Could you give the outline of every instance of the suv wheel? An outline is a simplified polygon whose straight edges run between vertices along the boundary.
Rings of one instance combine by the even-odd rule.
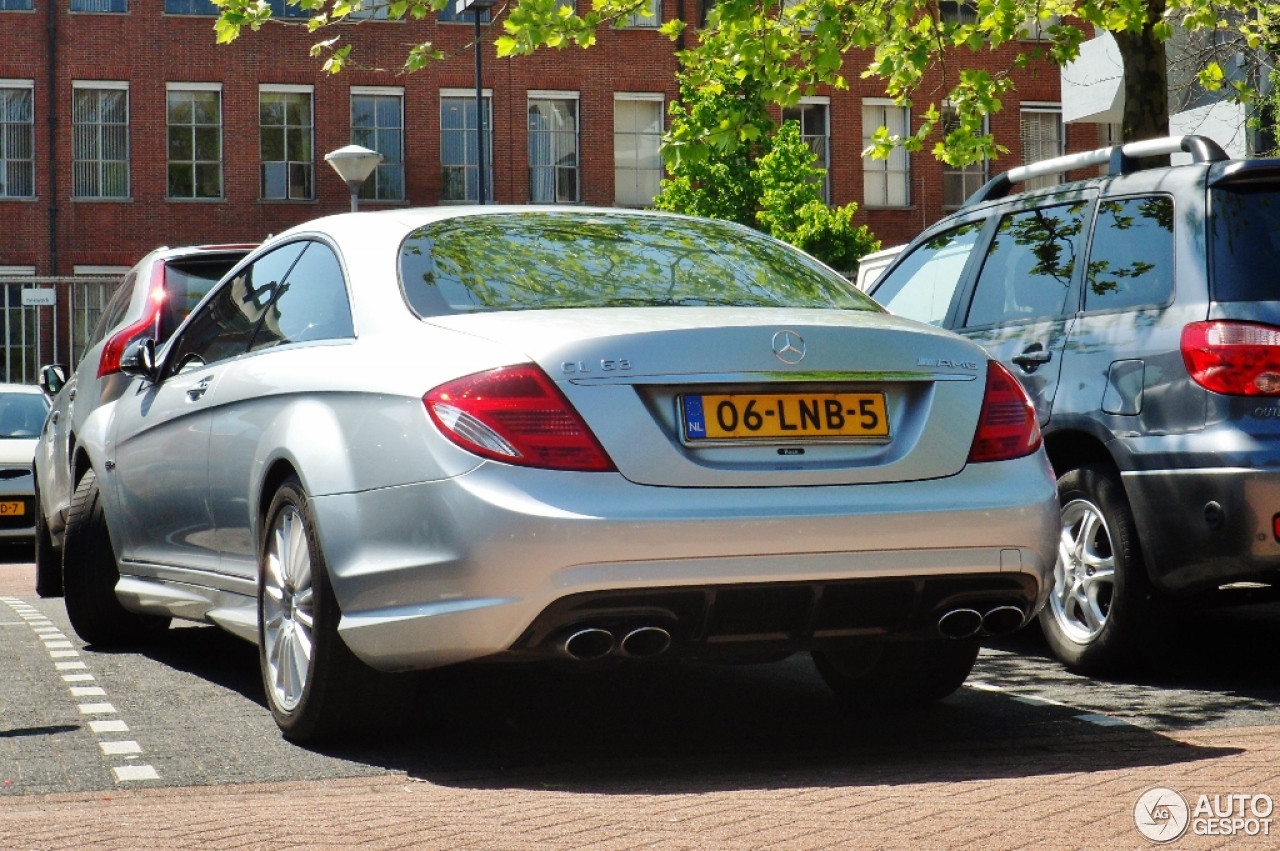
[[[864,642],[830,646],[813,652],[815,664],[824,681],[845,701],[861,708],[885,708],[921,705],[942,699],[960,688],[975,665],[980,643],[975,639],[952,640],[948,639],[907,642]]]
[[[139,614],[125,609],[114,592],[119,573],[94,471],[84,473],[71,501],[63,549],[63,586],[66,610],[72,626],[79,637],[90,644],[106,647],[145,643],[169,628],[170,618]]]
[[[1154,627],[1154,590],[1146,574],[1132,512],[1120,481],[1112,471],[1102,465],[1088,465],[1069,471],[1058,480],[1058,492],[1061,505],[1061,535],[1050,600],[1040,615],[1041,627],[1055,655],[1071,670],[1088,675],[1116,674],[1135,663],[1145,635]]]

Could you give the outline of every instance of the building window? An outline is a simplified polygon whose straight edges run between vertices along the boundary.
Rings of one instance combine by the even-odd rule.
[[[1106,122],[1097,124],[1098,136],[1098,148],[1106,148],[1124,144],[1123,139],[1123,124],[1118,122]],[[1098,168],[1099,174],[1104,176],[1108,174],[1110,169],[1109,163],[1103,163]]]
[[[614,107],[615,205],[627,207],[644,207],[650,205],[658,192],[663,174],[663,167],[660,150],[663,131],[664,100],[662,95],[639,95],[615,94]]]
[[[309,87],[264,87],[260,88],[260,126],[261,198],[268,200],[310,200],[314,197],[313,180],[313,138],[312,93]]]
[[[8,84],[0,83],[0,197],[19,198],[34,197],[34,131],[33,82],[22,81]]]
[[[442,201],[467,202],[478,202],[477,165],[476,102],[474,94],[458,90],[450,90],[441,94],[441,125]],[[483,94],[483,125],[485,129],[486,199],[493,202],[493,142],[491,118],[491,92],[485,90]]]
[[[1062,155],[1064,148],[1064,137],[1060,106],[1055,105],[1024,106],[1020,109],[1020,130],[1023,165],[1030,164]],[[1027,190],[1056,185],[1063,181],[1063,174],[1052,174],[1026,181],[1022,187]]]
[[[976,0],[940,0],[938,6],[941,22],[961,25],[969,25],[976,24],[978,20]]]
[[[877,159],[867,156],[863,156],[864,186],[864,204],[869,207],[904,207],[910,204],[909,181],[910,162],[908,153],[902,147],[895,147],[887,160]],[[872,135],[880,127],[885,127],[891,136],[905,137],[909,131],[909,112],[907,108],[897,106],[888,101],[864,100],[862,112],[862,138],[864,150],[872,144]]]
[[[0,0],[0,11],[29,11],[33,9],[32,0]]]
[[[269,0],[269,5],[271,8],[273,17],[280,18],[305,18],[310,17],[311,13],[300,5],[286,3],[286,0]]]
[[[168,148],[168,198],[209,199],[222,197],[222,137],[220,88],[186,88],[174,86],[167,91]]]
[[[188,15],[215,16],[220,14],[220,9],[209,0],[165,0],[164,13],[172,15]]]
[[[578,101],[576,93],[530,93],[528,101],[528,126],[531,203],[577,203],[580,198],[578,167]]]
[[[128,85],[96,83],[73,83],[72,121],[73,125],[73,196],[79,198],[128,198],[129,192]]]
[[[71,0],[70,11],[77,12],[127,13],[127,0]]]
[[[979,161],[962,167],[943,164],[943,209],[956,209],[963,205],[966,199],[985,184],[988,178],[988,160],[984,157]],[[953,108],[949,106],[943,106],[941,129],[944,136],[958,127],[958,119]],[[988,132],[987,123],[984,117],[982,133]]]
[[[359,197],[372,200],[400,201],[405,199],[403,140],[403,90],[397,89],[353,88],[351,94],[351,112],[352,142],[380,153],[384,159],[361,188]]]
[[[621,28],[658,28],[661,24],[661,0],[647,0],[639,8],[620,19],[617,24]]]
[[[455,11],[456,7],[454,0],[449,0],[444,8],[438,12],[437,21],[441,23],[468,23],[474,25],[475,16],[473,11],[459,14]],[[480,16],[481,24],[488,24],[491,19],[491,14],[489,9],[484,9]]]
[[[782,121],[796,121],[800,126],[802,138],[817,157],[814,166],[824,170],[822,193],[823,201],[830,202],[829,156],[830,141],[829,120],[829,104],[825,101],[802,101],[798,106],[782,110]]]

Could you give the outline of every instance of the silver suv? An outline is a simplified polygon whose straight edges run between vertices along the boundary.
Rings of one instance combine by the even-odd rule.
[[[1233,161],[1210,139],[1190,136],[1142,142],[1059,158],[1014,169],[993,179],[953,214],[917,237],[870,291],[891,312],[954,330],[980,344],[1019,378],[1035,401],[1047,451],[1057,475],[1063,517],[1054,589],[1040,621],[1052,649],[1069,668],[1088,674],[1113,673],[1141,662],[1168,619],[1185,604],[1265,600],[1280,588],[1280,259],[1280,159]],[[1100,165],[1105,175],[1010,195],[1014,184]],[[1174,153],[1190,153],[1191,164],[1142,168],[1139,160]]]
[[[154,249],[130,270],[105,307],[74,372],[68,378],[59,365],[43,367],[39,384],[54,399],[35,452],[35,544],[37,568],[37,593],[43,597],[62,596],[61,544],[78,470],[86,469],[87,459],[79,445],[87,430],[104,421],[93,414],[116,400],[129,382],[119,369],[126,346],[145,336],[161,342],[166,341],[210,288],[256,245],[238,244]]]

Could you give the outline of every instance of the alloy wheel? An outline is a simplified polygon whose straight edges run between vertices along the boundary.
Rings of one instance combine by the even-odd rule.
[[[1111,534],[1101,510],[1088,500],[1075,500],[1062,507],[1058,557],[1050,603],[1054,617],[1068,638],[1079,644],[1090,644],[1100,635],[1106,624],[1115,589],[1115,559]]]
[[[312,566],[305,527],[301,514],[294,505],[286,505],[276,516],[269,534],[263,574],[263,598],[262,607],[264,648],[273,700],[282,711],[292,711],[302,701],[311,667],[314,628]]]

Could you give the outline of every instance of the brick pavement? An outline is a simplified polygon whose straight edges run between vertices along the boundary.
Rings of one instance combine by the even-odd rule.
[[[398,770],[379,776],[310,782],[0,797],[0,849],[252,849],[281,848],[470,849],[819,849],[1137,849],[1153,847],[1136,832],[1131,814],[1139,793],[1154,785],[1172,786],[1187,796],[1264,792],[1280,799],[1280,727],[1219,728],[1159,735],[1122,728],[1033,741],[1010,751],[997,740],[916,747],[885,741],[853,755],[778,765],[750,758],[694,761],[677,756],[626,760],[634,772],[625,775],[597,764],[568,765],[549,775],[527,765],[506,770],[434,772],[428,777]],[[1188,835],[1170,846],[1180,849],[1280,847],[1280,837],[1204,837]],[[26,568],[0,565],[0,594],[31,595]]]

